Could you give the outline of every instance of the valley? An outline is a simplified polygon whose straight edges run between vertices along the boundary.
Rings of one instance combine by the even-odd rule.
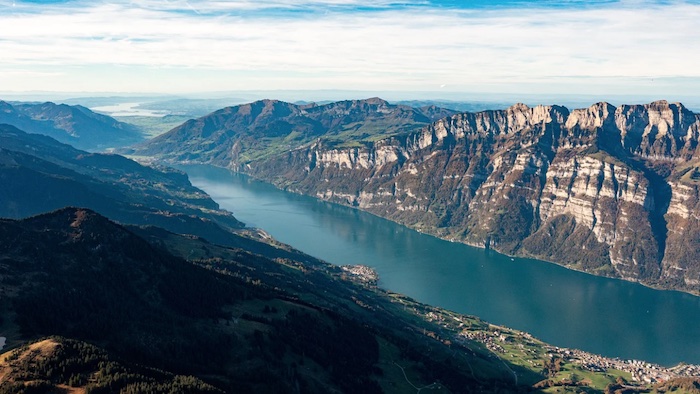
[[[185,172],[164,167],[161,163],[198,162],[210,153],[197,149],[198,160],[175,160],[155,154],[145,166],[113,154],[88,153],[9,126],[0,127],[0,176],[10,185],[0,194],[3,216],[19,219],[0,222],[2,289],[0,329],[10,350],[0,358],[0,390],[44,389],[119,390],[184,390],[190,392],[232,391],[234,385],[247,391],[289,390],[297,386],[308,392],[402,392],[419,389],[442,392],[519,392],[524,390],[600,392],[623,388],[649,392],[681,392],[694,384],[698,369],[693,364],[670,365],[693,360],[694,348],[681,349],[664,333],[654,346],[624,325],[615,329],[628,332],[631,340],[656,349],[656,354],[637,353],[629,358],[660,360],[653,363],[616,358],[629,344],[601,341],[599,351],[583,352],[574,348],[590,348],[591,339],[610,337],[610,333],[591,331],[583,346],[552,346],[499,322],[499,316],[520,315],[536,326],[559,332],[556,321],[577,325],[593,316],[606,316],[580,303],[581,317],[572,308],[579,296],[600,300],[609,280],[600,278],[600,285],[583,284],[578,295],[575,277],[594,278],[533,260],[513,259],[485,250],[435,239],[358,211],[308,198],[303,211],[288,213],[289,207],[258,194],[248,211],[227,182],[240,178],[221,169],[209,168],[229,181],[203,176],[201,167],[181,167]],[[331,113],[313,104],[304,105],[318,120],[295,119],[292,129],[272,120],[277,110],[293,115],[298,107],[267,101],[223,114],[273,117],[258,121],[252,140],[247,138],[236,154],[256,162],[289,155],[284,146],[305,149],[324,140],[325,129],[314,122],[331,125],[328,143],[338,151],[367,149],[383,141],[419,133],[455,113],[435,107],[393,106],[379,99],[330,103]],[[696,343],[691,314],[673,308],[696,308],[694,296],[675,292],[668,304],[650,299],[653,313],[639,321],[656,321],[665,310],[666,328],[678,343]],[[549,303],[558,318],[544,316],[514,300],[535,296],[544,280],[538,266],[564,276],[548,281],[564,286],[549,293],[550,301],[566,293],[559,305],[575,313],[564,313]],[[613,284],[639,303],[643,294],[660,293],[628,282]],[[306,247],[274,229],[275,222],[298,227],[287,233],[311,241]],[[338,234],[382,248],[382,257],[360,243],[339,247]],[[388,231],[409,242],[394,249],[378,234]],[[192,346],[208,349],[206,358],[183,358]],[[471,310],[443,300],[465,300],[484,309]],[[325,216],[316,233],[298,228]],[[519,290],[508,276],[533,279]],[[458,281],[448,286],[434,274],[450,276]],[[70,373],[54,374],[57,365],[71,365]],[[565,337],[589,328],[564,328]],[[469,288],[480,294],[455,294],[453,290]],[[485,292],[484,288],[500,289],[501,299]],[[425,238],[438,248],[421,251]],[[43,367],[36,369],[36,351],[41,353]],[[268,140],[265,136],[282,130],[291,131]],[[331,265],[296,249],[311,253],[338,265]],[[410,260],[424,252],[430,261]],[[134,319],[142,322],[128,328],[122,324]],[[450,272],[472,266],[470,274]],[[346,221],[353,216],[365,229]],[[295,194],[283,198],[291,201],[305,197]],[[85,304],[84,294],[99,294]],[[267,231],[242,226],[241,216],[246,223]],[[29,194],[26,184],[40,185]],[[484,274],[493,276],[494,282],[484,282]],[[668,316],[685,317],[669,323]],[[415,273],[400,264],[416,266]],[[111,300],[125,300],[118,308]],[[167,321],[178,328],[164,328]],[[633,303],[619,299],[620,306]],[[201,136],[211,136],[209,127]]]
[[[645,360],[670,367],[682,362],[700,364],[697,347],[687,345],[700,342],[700,317],[696,312],[700,306],[698,296],[671,291],[659,291],[633,283],[581,273],[541,261],[504,256],[494,252],[436,238],[358,210],[283,191],[249,177],[209,166],[192,165],[179,167],[188,173],[193,184],[203,189],[226,209],[236,210],[237,217],[249,225],[262,228],[276,239],[338,266],[359,264],[371,267],[377,274],[379,287],[406,295],[420,302],[463,314],[477,316],[490,323],[525,331],[549,344],[627,360]]]
[[[543,393],[548,394],[700,394],[700,71],[700,0],[596,0],[592,1],[454,0],[372,1],[368,0],[164,1],[0,0],[0,394],[205,394],[228,393],[311,394]]]
[[[698,220],[690,213],[696,209],[698,186],[693,176],[698,159],[697,147],[700,119],[681,104],[661,101],[648,104],[613,106],[604,102],[574,111],[557,105],[530,108],[520,103],[505,110],[450,114],[433,107],[410,109],[375,98],[308,107],[268,100],[227,108],[187,123],[149,141],[123,151],[128,154],[171,163],[203,163],[232,169],[271,183],[280,188],[337,203],[352,206],[436,236],[509,254],[548,260],[581,271],[643,283],[650,286],[698,293],[700,284],[700,259],[695,256]]]

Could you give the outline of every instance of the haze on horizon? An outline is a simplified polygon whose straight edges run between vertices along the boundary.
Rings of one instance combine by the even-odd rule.
[[[613,96],[617,95],[668,98],[695,96],[700,87],[700,29],[695,28],[700,17],[700,1],[580,1],[491,1],[421,0],[397,2],[389,0],[276,0],[270,1],[126,0],[91,2],[84,0],[0,0],[0,93],[34,92],[114,92],[180,94],[227,91],[328,90],[380,92],[431,92],[432,96],[456,97],[467,93]]]

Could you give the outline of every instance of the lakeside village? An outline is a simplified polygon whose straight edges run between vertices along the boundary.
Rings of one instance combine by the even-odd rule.
[[[604,373],[611,369],[630,373],[634,382],[645,384],[663,383],[673,378],[684,377],[700,377],[700,365],[682,364],[669,368],[639,360],[624,360],[617,358],[610,358],[575,349],[571,349],[545,345],[544,348],[547,352],[547,356],[551,358],[559,357],[566,362],[577,364],[584,370]],[[512,337],[500,332],[497,326],[490,326],[495,329],[491,332],[462,330],[459,335],[470,340],[477,341],[483,344],[492,352],[504,355],[509,353],[502,345],[512,341]],[[526,333],[518,333],[526,339],[533,339],[531,335]],[[436,318],[435,313],[427,318]],[[524,345],[519,344],[520,348],[524,350]]]
[[[456,342],[469,340],[479,342],[498,357],[514,360],[516,357],[527,362],[531,368],[542,367],[541,363],[544,356],[553,359],[559,358],[564,362],[576,365],[583,370],[605,374],[609,369],[629,373],[633,382],[643,385],[662,383],[674,378],[685,377],[700,377],[700,365],[682,364],[672,367],[666,367],[643,361],[604,357],[576,349],[561,348],[542,343],[527,333],[486,323],[477,318],[458,314],[453,312],[420,304],[404,296],[393,294],[395,301],[403,304],[428,321],[434,322],[451,334],[452,340]],[[367,286],[376,286],[379,278],[373,268],[362,265],[340,267],[346,272],[350,274],[355,281]],[[444,338],[446,334],[425,333],[437,339]],[[447,344],[450,340],[440,339]]]

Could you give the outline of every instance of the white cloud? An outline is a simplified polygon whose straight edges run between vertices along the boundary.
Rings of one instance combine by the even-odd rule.
[[[395,8],[389,1],[337,0],[298,2],[279,0],[272,2],[198,2],[145,0],[121,3],[64,3],[41,11],[0,13],[0,69],[53,68],[69,75],[72,67],[132,67],[134,81],[140,80],[139,70],[146,68],[165,68],[162,90],[178,86],[193,90],[198,83],[185,84],[164,79],[190,75],[201,77],[201,85],[215,85],[217,81],[207,81],[206,71],[219,77],[220,89],[330,88],[427,89],[447,83],[449,89],[527,84],[573,83],[580,78],[630,77],[635,78],[700,77],[699,28],[700,6],[686,3],[642,7],[624,2],[616,6],[576,9],[439,10],[426,7]],[[317,12],[329,6],[361,7],[379,4],[387,9],[370,12],[348,10],[325,13]],[[94,90],[112,90],[109,75],[95,73]],[[22,78],[0,78],[0,83],[21,89]],[[308,13],[265,11],[274,8],[299,8],[316,10]],[[236,79],[221,80],[221,72],[228,72]]]

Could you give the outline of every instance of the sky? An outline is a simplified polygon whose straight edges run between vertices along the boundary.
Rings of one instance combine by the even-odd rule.
[[[269,1],[131,0],[0,0],[0,94],[30,91],[152,93],[179,94],[211,92],[289,90],[356,90],[376,92],[430,92],[434,96],[456,97],[461,94],[622,95],[666,98],[698,96],[700,85],[700,1],[666,1],[626,0],[617,1],[415,0],[273,0]]]

